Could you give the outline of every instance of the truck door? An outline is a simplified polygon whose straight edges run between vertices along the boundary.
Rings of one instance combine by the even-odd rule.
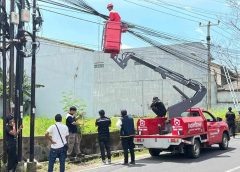
[[[206,111],[203,111],[203,114],[207,121],[207,125],[208,137],[210,145],[212,143],[217,143],[221,142],[221,138],[222,140],[220,133],[220,128],[219,124],[214,116],[210,113]]]

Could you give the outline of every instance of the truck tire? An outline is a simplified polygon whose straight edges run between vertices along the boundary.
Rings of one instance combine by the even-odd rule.
[[[149,151],[150,155],[153,157],[159,156],[159,155],[161,151],[160,149],[150,148]]]
[[[228,149],[228,145],[229,141],[227,133],[223,133],[222,140],[223,141],[219,144],[219,148],[222,150],[227,150]]]
[[[200,155],[200,149],[201,149],[200,145],[200,141],[197,139],[195,139],[194,142],[194,144],[187,147],[188,148],[187,153],[188,153],[188,157],[193,158],[198,158]]]

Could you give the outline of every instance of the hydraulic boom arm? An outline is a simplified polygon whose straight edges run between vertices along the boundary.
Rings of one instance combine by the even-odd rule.
[[[181,113],[192,107],[201,101],[207,92],[206,87],[199,82],[194,80],[188,79],[187,80],[184,76],[173,71],[161,66],[157,66],[150,63],[142,59],[137,57],[134,53],[130,52],[129,52],[122,54],[122,58],[114,55],[112,53],[112,57],[115,62],[123,69],[127,66],[127,63],[129,59],[131,59],[139,63],[148,67],[161,74],[162,78],[164,79],[169,78],[191,89],[195,91],[195,94],[191,97],[190,98],[181,91],[177,86],[173,85],[173,88],[181,94],[184,98],[184,100],[180,102],[169,107],[168,108],[169,116],[170,118],[179,116]]]

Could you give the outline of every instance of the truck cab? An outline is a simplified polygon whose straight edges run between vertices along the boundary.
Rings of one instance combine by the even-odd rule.
[[[229,133],[228,125],[221,118],[217,118],[209,112],[203,109],[199,108],[191,108],[177,117],[171,118],[171,119],[159,117],[153,118],[139,119],[137,123],[137,134],[135,137],[135,143],[142,145],[147,148],[152,156],[157,156],[161,151],[165,151],[185,153],[190,157],[194,158],[198,158],[200,155],[200,149],[203,147],[209,147],[214,144],[218,144],[221,149],[227,149],[229,140],[230,140]]]

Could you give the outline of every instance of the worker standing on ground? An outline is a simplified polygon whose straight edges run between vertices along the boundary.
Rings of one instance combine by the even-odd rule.
[[[12,115],[8,115],[6,118],[6,129],[5,127],[6,132],[6,136],[7,154],[8,160],[7,167],[9,172],[15,172],[18,162],[17,157],[16,140],[17,136],[22,129],[22,126],[19,127],[19,129],[16,129],[16,126],[14,118]]]
[[[133,118],[128,115],[126,110],[122,110],[121,113],[121,117],[120,122],[116,123],[121,127],[120,130],[120,134],[122,145],[124,152],[124,161],[123,165],[127,165],[128,163],[128,150],[130,151],[131,159],[130,165],[131,164],[135,165],[135,158],[134,147],[135,149],[134,139],[135,131],[134,126],[134,122]]]
[[[232,108],[230,106],[228,109],[228,113],[227,111],[225,118],[226,116],[226,119],[229,129],[230,130],[233,137],[234,139],[235,137],[235,127],[236,129],[235,121],[236,117],[234,112],[232,112]]]
[[[107,117],[105,116],[105,112],[104,110],[100,110],[99,112],[100,118],[97,119],[95,124],[98,128],[98,137],[100,148],[102,161],[105,165],[106,164],[105,149],[106,147],[108,162],[109,165],[111,163],[111,159],[110,142],[110,135],[109,128],[111,125],[111,120]]]
[[[55,117],[55,124],[50,126],[47,130],[45,135],[46,139],[50,141],[51,143],[51,147],[49,155],[49,161],[48,172],[53,172],[55,163],[57,158],[59,159],[60,165],[60,172],[64,172],[65,170],[65,162],[67,150],[67,141],[66,139],[69,134],[68,128],[66,125],[62,124],[62,118],[61,114],[57,114]]]
[[[107,6],[107,8],[109,11],[110,12],[109,17],[109,21],[121,22],[121,18],[119,14],[117,13],[119,12],[114,11],[113,8],[113,4],[111,3],[110,2]]]
[[[80,135],[78,132],[78,127],[79,123],[77,121],[80,117],[81,116],[76,117],[75,115],[77,111],[77,108],[73,106],[71,108],[70,106],[69,113],[67,115],[66,120],[66,124],[69,130],[68,143],[68,147],[67,156],[70,157],[73,153],[78,157],[82,156],[81,152],[80,151],[80,144],[81,140]]]
[[[166,116],[166,112],[167,112],[164,104],[160,100],[158,97],[153,97],[153,100],[151,106],[152,111],[159,117],[164,117]]]

